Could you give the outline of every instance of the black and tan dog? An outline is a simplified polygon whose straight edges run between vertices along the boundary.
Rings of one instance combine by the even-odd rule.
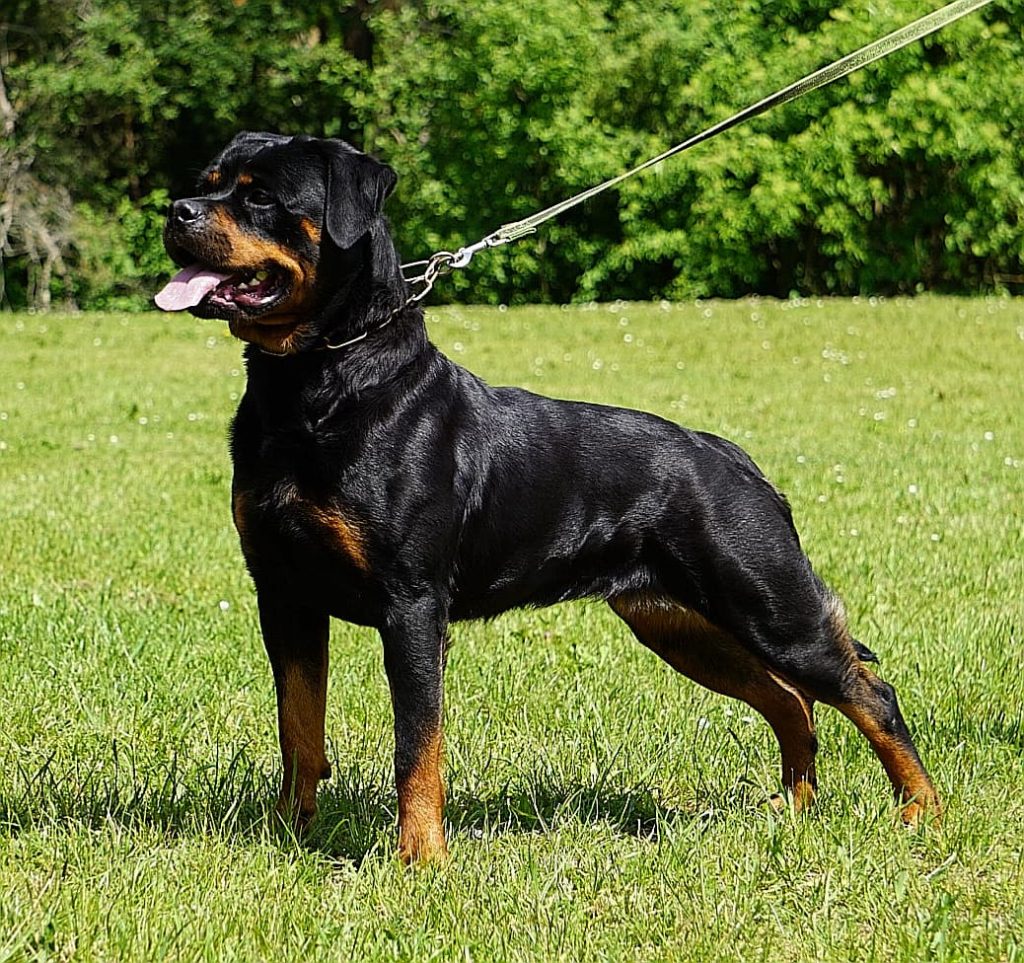
[[[449,623],[584,597],[606,600],[642,642],[690,679],[751,704],[771,725],[781,748],[783,785],[799,808],[815,794],[815,700],[837,707],[865,734],[888,773],[908,822],[939,808],[938,798],[904,725],[893,689],[863,665],[872,655],[848,632],[841,604],[816,576],[801,549],[787,504],[742,450],[729,442],[637,411],[547,399],[516,388],[493,388],[444,357],[427,339],[421,309],[411,304],[381,209],[396,180],[392,170],[337,140],[243,132],[232,141],[202,175],[199,196],[174,202],[164,232],[168,254],[183,269],[156,298],[161,307],[224,320],[247,346],[248,386],[232,428],[234,520],[257,592],[262,631],[276,682],[283,770],[281,807],[301,824],[315,812],[317,782],[330,774],[323,744],[330,616],[379,629],[394,708],[400,852],[405,859],[443,855],[442,696]]]

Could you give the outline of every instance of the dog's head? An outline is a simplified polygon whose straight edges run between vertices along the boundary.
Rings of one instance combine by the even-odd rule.
[[[346,259],[354,263],[360,242],[366,237],[395,184],[397,175],[388,167],[340,140],[248,132],[238,134],[201,174],[197,196],[172,202],[165,225],[164,242],[169,256],[182,269],[154,299],[163,310],[189,310],[197,316],[227,320],[234,335],[276,353],[289,353],[305,339],[311,321],[331,298]]]

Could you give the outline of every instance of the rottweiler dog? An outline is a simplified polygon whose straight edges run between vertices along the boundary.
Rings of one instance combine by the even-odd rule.
[[[165,249],[181,270],[156,298],[161,307],[225,321],[245,346],[248,382],[231,429],[234,522],[257,595],[261,628],[276,684],[283,779],[278,808],[300,827],[314,814],[318,781],[331,774],[323,745],[330,617],[378,629],[393,703],[400,856],[406,860],[443,856],[442,699],[449,624],[491,617],[512,608],[587,598],[605,600],[643,644],[686,676],[715,691],[743,700],[763,715],[780,743],[783,790],[797,809],[811,802],[816,789],[814,703],[839,708],[866,736],[890,778],[906,822],[940,809],[938,796],[909,735],[892,688],[865,665],[872,653],[850,634],[841,603],[816,575],[801,548],[788,504],[739,446],[639,411],[546,398],[517,388],[494,388],[445,357],[427,338],[421,309],[410,298],[382,210],[397,178],[390,168],[339,140],[249,132],[238,134],[201,175],[197,196],[173,202],[165,227]]]

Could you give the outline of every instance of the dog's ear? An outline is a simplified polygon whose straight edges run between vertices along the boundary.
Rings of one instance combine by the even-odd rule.
[[[390,167],[340,141],[324,141],[327,152],[326,199],[325,222],[328,234],[337,247],[344,249],[352,247],[369,229],[374,219],[380,215],[384,202],[393,190],[398,177]]]

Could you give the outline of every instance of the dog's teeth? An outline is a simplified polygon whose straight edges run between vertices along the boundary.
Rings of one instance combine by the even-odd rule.
[[[258,282],[261,282],[267,278],[268,274],[266,270],[257,271],[253,278]]]

